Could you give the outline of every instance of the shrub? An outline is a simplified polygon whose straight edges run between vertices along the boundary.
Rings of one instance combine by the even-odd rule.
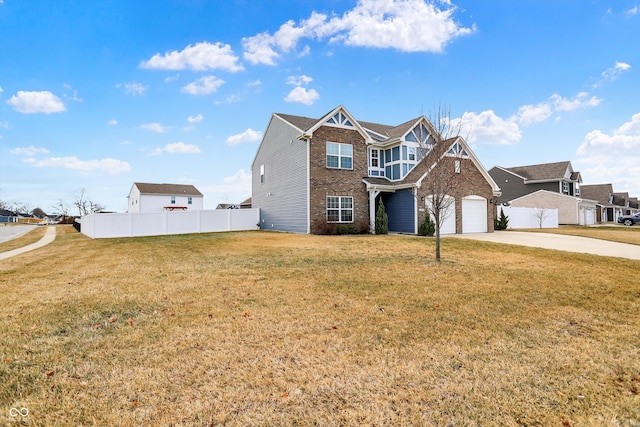
[[[375,220],[375,234],[388,234],[388,217],[385,211],[385,208],[381,198],[379,200],[378,207]]]
[[[360,233],[357,226],[354,224],[338,224],[336,228],[336,234],[340,235],[353,234],[358,234]]]
[[[499,220],[498,218],[494,222],[494,229],[497,230],[506,230],[508,227],[509,218],[504,213],[503,209],[501,207],[500,212]]]
[[[419,235],[426,236],[433,236],[435,233],[435,224],[431,219],[430,215],[426,212],[424,220],[421,223],[419,227]]]

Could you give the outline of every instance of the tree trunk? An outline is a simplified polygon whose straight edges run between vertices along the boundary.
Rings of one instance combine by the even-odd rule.
[[[441,262],[440,245],[440,226],[439,221],[437,216],[436,215],[435,240],[435,258],[437,262]]]

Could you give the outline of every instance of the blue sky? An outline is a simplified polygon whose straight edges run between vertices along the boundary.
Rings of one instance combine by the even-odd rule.
[[[319,117],[342,104],[359,120],[396,125],[423,114],[429,117],[442,105],[450,107],[452,120],[461,119],[475,153],[487,169],[570,160],[586,184],[613,183],[615,191],[640,197],[640,0],[482,0],[438,1],[348,0],[110,1],[0,0],[0,200],[9,204],[17,203],[49,211],[61,200],[71,203],[82,188],[91,200],[115,211],[126,211],[128,193],[134,181],[194,184],[205,196],[205,209],[223,202],[239,202],[250,195],[251,164],[272,112]]]

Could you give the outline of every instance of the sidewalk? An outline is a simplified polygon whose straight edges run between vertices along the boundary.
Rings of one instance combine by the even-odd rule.
[[[48,226],[44,236],[37,242],[26,246],[9,251],[0,253],[0,261],[17,255],[37,249],[46,245],[54,241],[56,236],[56,226]]]

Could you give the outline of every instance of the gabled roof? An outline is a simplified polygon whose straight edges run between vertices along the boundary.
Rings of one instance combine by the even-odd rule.
[[[134,182],[133,186],[137,187],[141,194],[171,195],[197,196],[202,197],[203,195],[193,185],[175,184],[168,184],[164,183],[160,184],[148,183],[142,183]]]
[[[567,171],[570,170],[572,179],[573,179],[575,173],[578,178],[580,173],[572,171],[571,163],[567,161],[560,162],[522,166],[505,168],[501,168],[513,173],[525,179],[525,181],[552,181],[565,179]]]
[[[610,205],[610,198],[613,193],[613,187],[611,183],[606,184],[581,185],[580,189],[580,194],[584,197],[590,199],[597,200],[600,204],[605,205]]]

